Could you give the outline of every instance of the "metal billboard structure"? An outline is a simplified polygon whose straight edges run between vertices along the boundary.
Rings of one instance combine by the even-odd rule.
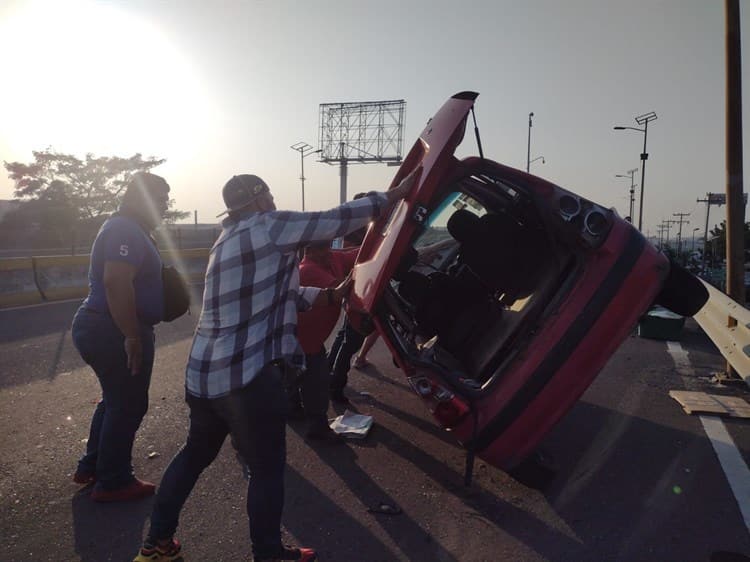
[[[320,161],[331,165],[336,164],[340,165],[341,186],[340,191],[340,203],[347,201],[347,169],[349,163],[362,164],[382,162],[395,166],[401,162],[403,143],[403,128],[405,109],[405,100],[386,100],[384,101],[333,103],[320,104],[319,139]]]

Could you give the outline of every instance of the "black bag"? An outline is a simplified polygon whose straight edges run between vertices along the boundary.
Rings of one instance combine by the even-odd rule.
[[[184,314],[189,310],[190,302],[190,293],[186,281],[177,269],[171,266],[162,266],[163,293],[164,301],[163,320],[169,322],[178,318]]]

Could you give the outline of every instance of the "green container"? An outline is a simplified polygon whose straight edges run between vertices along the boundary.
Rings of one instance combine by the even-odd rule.
[[[663,340],[677,341],[681,339],[682,332],[685,322],[685,317],[681,316],[661,307],[656,307],[643,316],[638,324],[638,336],[645,338]]]

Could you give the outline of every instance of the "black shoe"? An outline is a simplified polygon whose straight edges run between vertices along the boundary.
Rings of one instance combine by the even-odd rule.
[[[324,429],[317,428],[311,429],[306,432],[305,439],[310,442],[323,445],[336,445],[345,443],[345,439],[328,427]]]
[[[350,405],[350,400],[343,394],[343,390],[334,390],[330,392],[330,398],[332,402],[343,405]]]
[[[320,418],[316,417],[310,420],[305,435],[305,440],[316,442],[323,444],[337,444],[344,443],[344,438],[331,429],[326,418],[324,417]]]

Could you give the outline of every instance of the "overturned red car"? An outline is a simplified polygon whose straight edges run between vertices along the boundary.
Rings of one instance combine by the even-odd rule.
[[[477,130],[478,156],[458,160],[453,154],[462,140],[478,93],[464,91],[451,97],[428,123],[400,167],[393,184],[419,166],[423,168],[410,196],[370,227],[357,259],[349,305],[350,318],[363,332],[377,328],[416,393],[423,399],[439,424],[454,434],[469,453],[507,471],[519,465],[582,394],[661,291],[671,269],[669,261],[630,224],[611,211],[545,180],[484,158]]]

